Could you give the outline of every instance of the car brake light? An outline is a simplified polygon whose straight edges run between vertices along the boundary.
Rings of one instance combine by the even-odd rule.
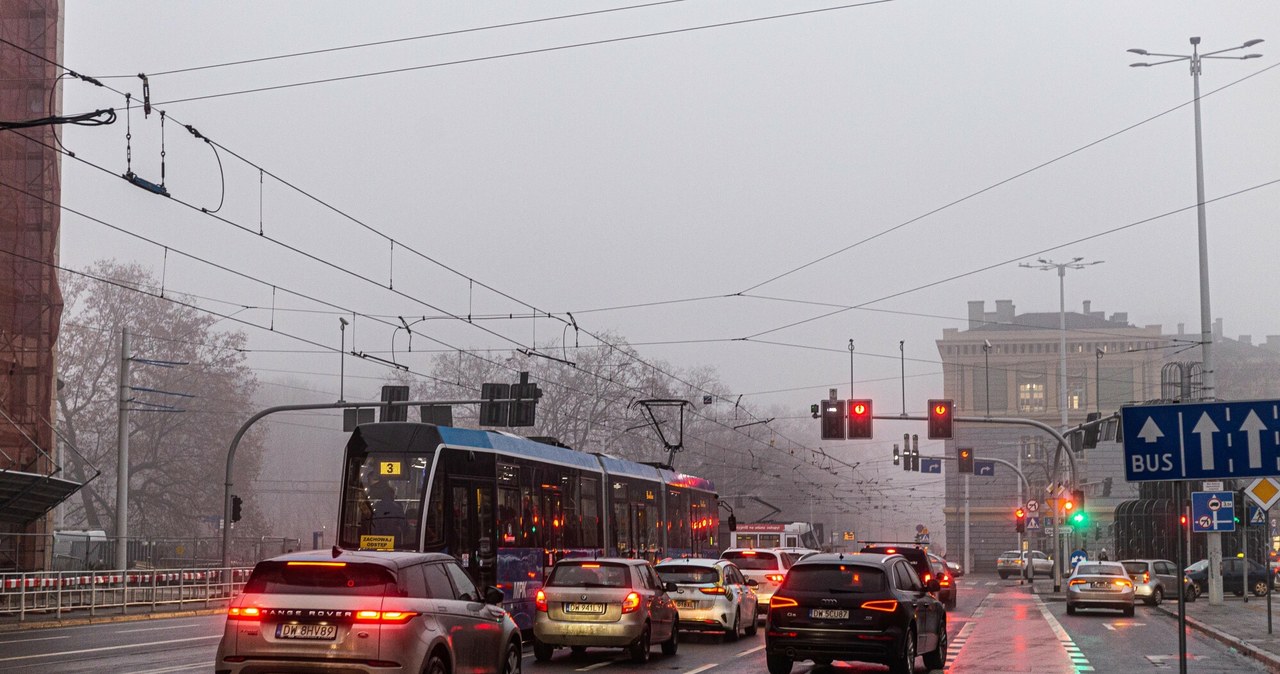
[[[1114,581],[1114,585],[1118,587],[1132,587],[1132,582],[1126,579],[1122,579]]]
[[[546,596],[543,590],[538,590],[535,596],[535,602],[536,610],[540,612],[548,612],[548,605]]]
[[[896,600],[889,599],[891,600],[875,600],[864,602],[861,606],[861,608],[870,610],[886,612],[892,612],[896,610],[898,603]]]
[[[710,595],[726,595],[726,590],[722,587],[703,587],[705,588],[700,588],[700,592]]]
[[[1143,583],[1147,583],[1150,582],[1150,576],[1149,572],[1144,571],[1143,576]]]
[[[290,561],[285,564],[288,566],[309,566],[332,567],[344,567],[348,564],[344,562],[304,561]]]
[[[1085,585],[1088,581],[1078,579],[1069,581],[1069,586]]]
[[[623,601],[621,610],[623,614],[633,612],[639,609],[641,601],[638,593],[634,592],[630,592]]]
[[[419,613],[408,611],[391,611],[361,610],[355,612],[354,622],[365,623],[397,624],[407,622]]]
[[[757,552],[753,550],[745,550],[747,551],[742,551],[740,554],[744,556],[756,556]]]
[[[898,551],[894,548],[887,548],[885,552],[885,554],[894,554]]]
[[[785,574],[766,574],[765,578],[769,581],[777,583],[781,583],[785,578]]]
[[[926,584],[927,583],[932,579],[932,575],[931,573],[927,573],[925,574],[924,575],[923,580]]]
[[[951,584],[951,577],[947,574],[945,574],[940,577],[940,585],[944,587],[949,587]]]
[[[798,606],[798,602],[794,599],[777,595],[775,595],[770,598],[769,606],[773,608],[794,607]]]
[[[581,564],[581,568],[600,568],[600,564],[596,563],[585,563]]]
[[[230,607],[228,610],[228,620],[246,620],[257,621],[261,619],[261,610],[257,607]]]

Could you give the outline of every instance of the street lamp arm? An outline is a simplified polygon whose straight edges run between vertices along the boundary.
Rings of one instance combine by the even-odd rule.
[[[1256,40],[1251,40],[1243,44],[1219,50],[1212,52],[1208,52],[1200,55],[1202,58],[1209,57],[1226,52],[1233,51],[1250,47],[1262,42],[1263,40],[1260,39]]]
[[[1170,58],[1166,60],[1152,63],[1136,63],[1130,64],[1130,67],[1150,67],[1162,65],[1175,62],[1190,60],[1190,56],[1182,56],[1159,54],[1150,54],[1153,56],[1174,56],[1174,58]]]
[[[1201,58],[1207,58],[1227,60],[1246,60],[1254,58],[1262,58],[1261,54],[1254,53],[1240,56],[1205,56]]]

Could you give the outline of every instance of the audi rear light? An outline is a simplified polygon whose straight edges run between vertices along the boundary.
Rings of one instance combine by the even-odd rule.
[[[888,599],[890,600],[877,600],[867,601],[862,604],[860,608],[864,609],[885,612],[892,612],[896,610],[898,605],[897,600]]]
[[[540,588],[535,595],[535,605],[538,612],[548,612],[548,605],[545,593]]]
[[[635,592],[631,592],[623,599],[621,611],[624,614],[633,612],[639,609],[641,603],[641,599],[639,594]]]
[[[794,599],[777,595],[773,595],[770,599],[769,605],[771,609],[775,608],[794,607],[798,606],[798,602]]]
[[[259,621],[261,618],[261,610],[257,607],[230,607],[228,610],[228,620],[236,620]]]

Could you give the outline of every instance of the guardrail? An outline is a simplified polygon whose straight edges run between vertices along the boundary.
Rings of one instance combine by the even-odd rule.
[[[196,569],[169,569],[89,572],[81,571],[11,573],[0,574],[0,618],[23,621],[35,618],[62,619],[68,613],[85,613],[93,617],[103,612],[128,613],[130,608],[145,608],[149,610],[208,606],[227,601],[241,590],[251,571],[251,567]]]

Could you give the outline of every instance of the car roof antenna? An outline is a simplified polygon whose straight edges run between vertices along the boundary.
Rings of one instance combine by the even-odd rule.
[[[332,556],[335,558],[339,557],[344,551],[336,544],[332,546]]]

